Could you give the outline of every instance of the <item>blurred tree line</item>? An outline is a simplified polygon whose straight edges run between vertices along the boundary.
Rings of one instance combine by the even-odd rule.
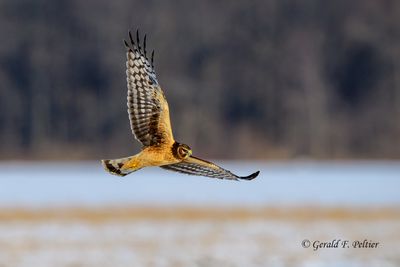
[[[191,145],[197,155],[206,155],[211,158],[276,159],[302,157],[325,158],[400,158],[400,0],[344,0],[330,1],[246,0],[162,1],[103,0],[95,1],[61,0],[30,0],[4,1],[0,2],[0,159],[59,159],[112,158],[131,154],[141,146],[131,138],[126,106],[125,53],[122,39],[127,37],[127,30],[139,28],[148,34],[148,46],[155,49],[155,64],[158,78],[169,101],[174,132],[176,139]]]

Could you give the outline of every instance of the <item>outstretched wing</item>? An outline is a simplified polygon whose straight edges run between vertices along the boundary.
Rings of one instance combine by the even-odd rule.
[[[139,39],[139,34],[137,30],[136,39],[135,43],[129,31],[130,42],[124,41],[127,49],[127,56],[126,69],[128,93],[127,100],[128,111],[132,132],[137,140],[141,142],[144,146],[148,146],[159,145],[163,143],[173,143],[173,138],[170,121],[168,104],[163,92],[157,80],[153,64],[154,50],[151,56],[151,65],[146,54],[146,35],[145,35],[142,49]]]
[[[207,177],[223,179],[237,180],[240,179],[251,180],[257,177],[260,171],[258,171],[248,176],[238,176],[225,169],[222,168],[211,162],[207,161],[191,156],[179,163],[161,166],[161,168],[168,170],[179,172],[192,175],[206,176]]]

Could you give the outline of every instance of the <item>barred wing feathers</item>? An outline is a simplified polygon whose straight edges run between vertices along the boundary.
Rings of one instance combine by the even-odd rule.
[[[129,31],[130,42],[124,41],[127,49],[127,56],[126,69],[128,93],[127,100],[128,111],[132,132],[137,140],[144,146],[150,146],[159,145],[163,143],[170,144],[174,142],[171,128],[168,103],[161,88],[158,83],[153,64],[154,50],[152,54],[150,63],[146,53],[146,36],[144,36],[143,49],[140,45],[139,34],[137,30],[136,39],[135,43]]]
[[[237,180],[242,179],[247,180],[251,180],[257,177],[260,171],[258,171],[248,176],[240,176],[236,175],[229,171],[211,162],[191,156],[179,163],[161,166],[163,168],[167,170],[179,172],[192,175],[206,176],[206,177],[222,179]]]

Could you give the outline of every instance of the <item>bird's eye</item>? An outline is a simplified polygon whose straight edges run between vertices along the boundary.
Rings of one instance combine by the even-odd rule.
[[[177,153],[180,158],[183,159],[184,159],[190,156],[191,152],[190,148],[184,145],[180,145],[177,149]]]

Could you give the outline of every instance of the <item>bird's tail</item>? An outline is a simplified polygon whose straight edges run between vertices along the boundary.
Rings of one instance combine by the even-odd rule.
[[[132,157],[128,157],[117,159],[111,159],[101,160],[103,166],[105,170],[112,174],[120,176],[124,176],[140,169],[141,168],[134,168],[128,167],[127,163],[135,157],[136,156],[130,156]]]

